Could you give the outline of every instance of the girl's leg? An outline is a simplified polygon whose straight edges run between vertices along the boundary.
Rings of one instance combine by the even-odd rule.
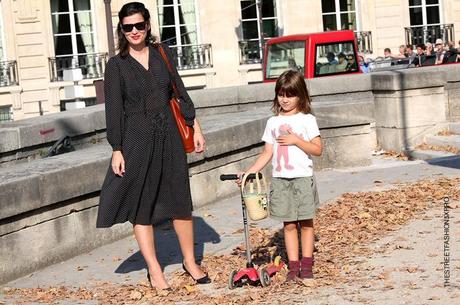
[[[298,228],[298,222],[284,222],[284,233],[285,245],[288,258],[289,261],[298,261],[299,259],[299,251]]]
[[[165,289],[169,287],[168,283],[167,283],[163,273],[160,265],[157,259],[154,242],[154,231],[152,225],[140,225],[136,224],[134,227],[134,233],[139,246],[141,252],[147,264],[150,275],[151,280],[154,287],[161,289]]]
[[[314,234],[313,223],[313,219],[307,219],[309,220],[304,220],[300,221],[301,233],[301,238],[302,256],[305,257],[312,257],[314,248]]]
[[[191,275],[195,280],[203,277],[206,275],[196,263],[194,251],[194,235],[192,217],[177,218],[173,220],[174,228],[178,237],[179,242],[180,246],[184,259],[184,264],[186,269]]]
[[[302,258],[300,262],[300,278],[313,278],[313,269],[312,271],[313,263],[314,237],[313,222],[312,218],[307,220],[300,221],[301,231],[301,240],[302,254]]]
[[[299,256],[298,233],[298,222],[284,222],[284,233],[285,245],[288,258],[289,262],[288,263],[289,272],[288,272],[286,281],[290,281],[294,280],[299,276],[300,268]]]

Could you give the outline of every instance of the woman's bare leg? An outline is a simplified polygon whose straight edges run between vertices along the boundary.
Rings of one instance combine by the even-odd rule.
[[[174,228],[178,237],[179,242],[180,246],[184,259],[184,264],[187,270],[192,276],[195,279],[199,279],[205,276],[205,273],[201,270],[200,266],[196,264],[195,256],[194,251],[194,237],[192,217],[177,218],[173,220]]]
[[[168,283],[167,283],[156,255],[154,240],[154,231],[152,225],[134,225],[134,233],[139,246],[141,252],[147,264],[153,286],[160,289],[165,289],[169,287]]]

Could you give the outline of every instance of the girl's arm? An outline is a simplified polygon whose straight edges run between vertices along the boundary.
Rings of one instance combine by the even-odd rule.
[[[290,130],[288,130],[289,135],[279,136],[276,141],[281,145],[295,145],[307,154],[315,156],[320,156],[322,153],[322,142],[320,136],[315,137],[311,141],[307,141],[295,134]]]
[[[266,142],[263,150],[253,165],[245,172],[249,173],[253,173],[261,171],[270,161],[273,155],[273,144],[267,143]]]

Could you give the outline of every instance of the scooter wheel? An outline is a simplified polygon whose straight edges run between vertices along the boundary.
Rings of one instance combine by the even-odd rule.
[[[266,287],[270,285],[271,279],[268,273],[265,268],[263,268],[258,271],[259,275],[260,282],[263,287]]]
[[[230,273],[228,281],[228,288],[231,290],[235,288],[236,286],[235,281],[234,283],[234,278],[237,273],[237,272],[238,271],[234,270]]]

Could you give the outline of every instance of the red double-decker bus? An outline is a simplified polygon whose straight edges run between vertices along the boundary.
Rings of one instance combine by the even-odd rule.
[[[281,73],[288,69],[297,69],[307,78],[311,78],[329,76],[361,73],[358,62],[356,38],[353,31],[349,30],[333,31],[317,33],[293,35],[274,38],[267,41],[265,46],[263,71],[264,75],[264,82],[270,82],[275,81]]]

